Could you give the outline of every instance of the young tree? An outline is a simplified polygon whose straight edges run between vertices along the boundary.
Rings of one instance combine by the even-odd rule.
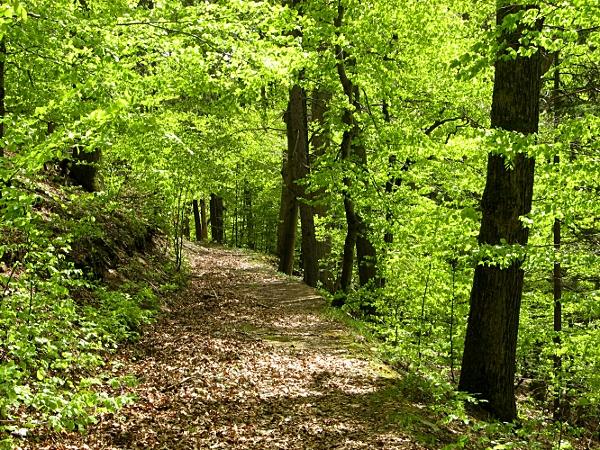
[[[4,141],[5,127],[4,122],[6,114],[5,103],[5,64],[7,53],[5,37],[3,35],[0,41],[0,158],[4,156]]]
[[[517,415],[514,389],[515,357],[524,274],[521,259],[514,259],[506,268],[492,260],[484,260],[476,267],[470,300],[471,304],[466,335],[459,389],[476,395],[486,402],[482,405],[500,420],[513,421]],[[508,19],[514,19],[533,8],[499,2],[497,12],[497,27],[501,30],[499,42],[503,47],[495,62],[495,75],[490,126],[499,129],[529,135],[538,132],[541,74],[540,55],[538,50],[530,56],[521,55],[521,39],[525,31],[542,27],[538,19],[532,26],[521,21],[513,30],[507,25]],[[519,218],[530,212],[534,181],[534,159],[521,151],[511,160],[499,150],[488,155],[487,177],[481,205],[483,215],[479,237],[479,245],[527,245],[528,231]]]
[[[196,241],[202,241],[202,235],[203,231],[202,228],[202,224],[200,215],[200,211],[199,204],[198,200],[194,199],[192,204],[193,208],[194,221],[195,229],[195,235]]]

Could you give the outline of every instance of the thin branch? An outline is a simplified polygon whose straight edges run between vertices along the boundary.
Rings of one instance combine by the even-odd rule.
[[[423,132],[428,136],[436,129],[441,126],[447,123],[460,120],[464,120],[464,117],[459,117],[447,118],[445,119],[437,120],[429,127]]]

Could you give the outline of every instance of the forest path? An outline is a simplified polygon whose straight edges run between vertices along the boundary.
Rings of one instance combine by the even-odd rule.
[[[418,442],[422,436],[411,436],[402,431],[403,415],[412,410],[413,417],[419,416],[419,410],[398,398],[396,374],[367,356],[363,346],[347,328],[324,315],[325,301],[312,289],[292,278],[279,275],[266,263],[244,252],[190,245],[185,248],[193,269],[189,286],[170,301],[168,311],[144,335],[140,342],[125,349],[120,356],[126,370],[141,381],[134,389],[138,401],[122,410],[118,415],[105,417],[84,436],[72,436],[77,442],[51,447],[66,448],[191,449],[195,448],[252,449],[356,449],[370,448],[405,449],[423,448]]]

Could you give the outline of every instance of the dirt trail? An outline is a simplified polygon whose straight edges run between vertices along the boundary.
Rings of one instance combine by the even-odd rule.
[[[322,314],[325,303],[312,289],[293,279],[280,276],[270,267],[241,252],[221,249],[191,246],[186,250],[194,271],[189,287],[173,299],[166,314],[144,334],[141,342],[125,350],[121,356],[129,371],[141,381],[134,389],[139,401],[123,409],[116,417],[106,417],[85,436],[72,436],[73,442],[54,443],[50,448],[139,449],[188,449],[201,448],[246,449],[344,449],[367,448],[409,449],[422,447],[400,431],[398,401],[388,394],[394,392],[395,379],[355,349],[360,346],[350,331]]]

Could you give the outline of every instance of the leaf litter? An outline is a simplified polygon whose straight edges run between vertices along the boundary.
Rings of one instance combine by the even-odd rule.
[[[186,249],[192,272],[188,287],[170,298],[162,318],[147,329],[139,342],[126,347],[115,356],[123,374],[133,374],[140,382],[129,388],[138,400],[115,414],[106,414],[83,434],[74,433],[48,434],[35,443],[25,441],[23,448],[57,449],[312,449],[410,449],[427,448],[390,418],[400,410],[403,400],[384,393],[393,390],[394,378],[377,371],[368,356],[351,349],[355,336],[341,324],[323,314],[327,303],[312,289],[295,279],[277,274],[270,265],[245,252],[187,244]]]

